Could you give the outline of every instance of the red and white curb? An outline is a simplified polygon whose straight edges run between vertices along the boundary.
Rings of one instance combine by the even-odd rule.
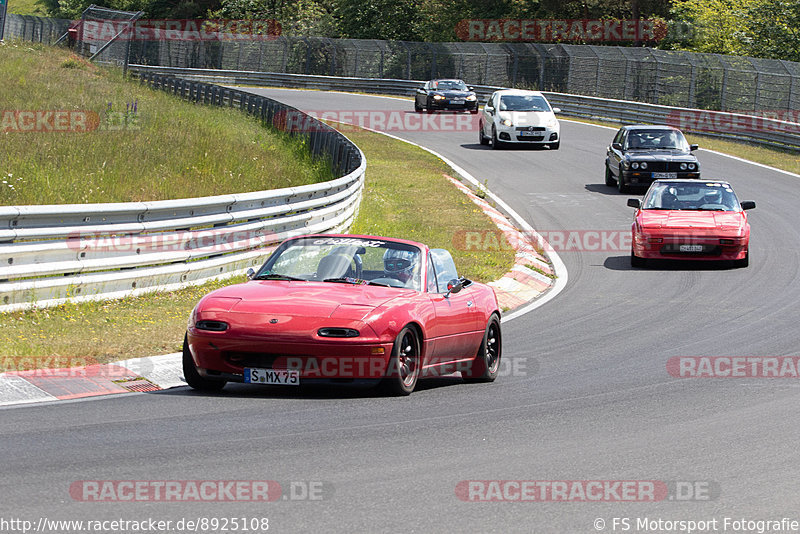
[[[506,243],[515,249],[516,254],[514,265],[511,270],[498,280],[489,283],[494,289],[502,310],[512,310],[533,301],[546,291],[552,287],[555,277],[552,267],[546,258],[536,248],[534,242],[513,225],[507,217],[485,200],[477,196],[473,190],[451,176],[443,175],[449,180],[479,207],[491,219],[504,235]]]
[[[26,404],[137,392],[149,392],[184,385],[180,353],[160,356],[130,359],[107,364],[99,364],[77,367],[54,369],[39,369],[7,372],[0,374],[0,406]]]

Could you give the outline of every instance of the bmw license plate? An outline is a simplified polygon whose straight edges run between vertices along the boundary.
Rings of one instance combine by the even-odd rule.
[[[677,173],[673,172],[653,172],[652,175],[653,179],[673,179],[677,178]]]
[[[450,103],[454,105],[461,105],[465,104],[465,100],[463,99],[454,99],[450,100]]]
[[[247,383],[273,385],[299,385],[300,381],[299,370],[272,369],[252,368],[244,368],[244,382]]]
[[[703,245],[680,245],[679,248],[680,252],[702,252],[703,250]]]

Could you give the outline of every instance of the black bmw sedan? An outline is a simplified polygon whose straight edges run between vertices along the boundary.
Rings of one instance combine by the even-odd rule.
[[[657,179],[689,179],[700,178],[699,162],[693,152],[699,145],[689,145],[681,130],[669,126],[647,125],[628,125],[619,129],[607,151],[605,166],[605,184],[609,186],[617,186],[620,192],[627,192],[631,186],[647,186]]]

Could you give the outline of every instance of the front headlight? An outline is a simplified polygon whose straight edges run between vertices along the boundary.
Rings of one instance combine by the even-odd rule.
[[[442,95],[433,95],[433,99],[436,100],[443,100],[445,97]]]
[[[553,118],[554,119],[550,119],[547,123],[547,127],[552,128],[554,128],[558,126],[558,122],[557,119]]]
[[[631,164],[631,168],[636,169],[640,168],[639,167],[639,163],[638,162],[634,162]]]
[[[476,95],[470,95],[466,97],[466,101],[476,101],[477,99]]]
[[[680,166],[680,170],[685,171],[687,168],[687,164],[685,163],[681,163]]]
[[[511,127],[513,126],[513,122],[509,119],[503,119],[499,122],[503,125],[507,127]]]
[[[641,162],[640,164],[640,168],[642,169],[646,169],[647,167],[647,163],[645,162]]]
[[[691,170],[695,170],[697,167],[698,166],[694,163],[689,163],[688,165],[688,169]]]

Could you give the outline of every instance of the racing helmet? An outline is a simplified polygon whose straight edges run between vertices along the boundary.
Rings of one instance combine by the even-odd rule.
[[[396,249],[388,249],[384,254],[383,259],[385,276],[407,282],[412,279],[417,261],[417,254],[411,251]]]
[[[704,193],[703,204],[722,204],[722,191],[717,188],[708,188]]]

